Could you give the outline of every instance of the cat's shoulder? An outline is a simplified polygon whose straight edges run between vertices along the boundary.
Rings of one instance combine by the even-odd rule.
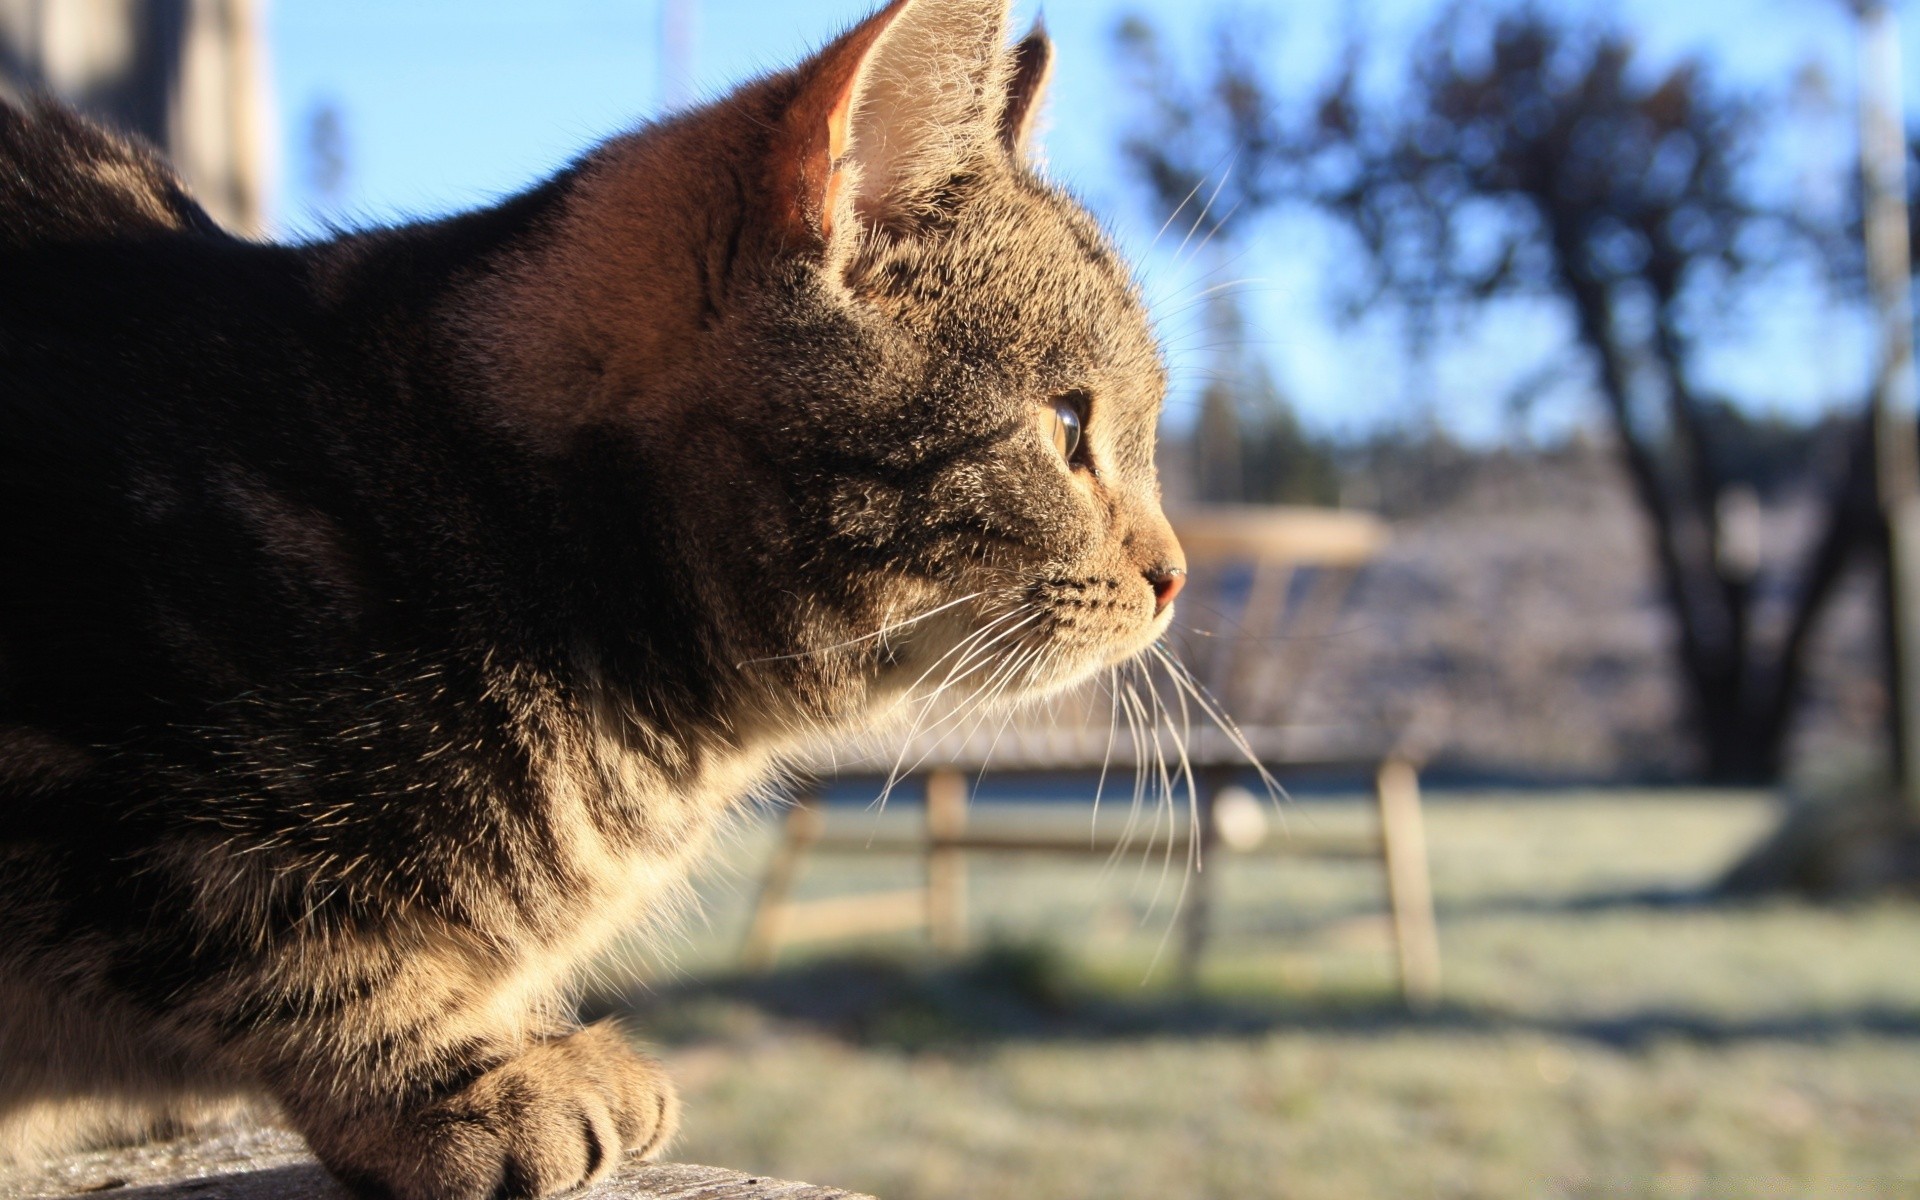
[[[37,98],[20,107],[0,99],[0,251],[21,251],[66,243],[181,233],[220,236],[220,229],[188,193],[162,157],[151,148],[110,131],[51,99]]]

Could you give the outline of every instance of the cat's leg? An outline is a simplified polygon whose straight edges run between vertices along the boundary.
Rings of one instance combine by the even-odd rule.
[[[31,872],[0,870],[0,910],[20,918],[26,944],[0,950],[0,1158],[36,1157],[99,1141],[177,1132],[204,1119],[239,1115],[233,1096],[269,1096],[329,1168],[363,1195],[388,1200],[484,1200],[553,1195],[602,1177],[629,1156],[662,1152],[677,1123],[678,1102],[664,1071],[609,1024],[572,1029],[556,987],[564,972],[533,954],[455,952],[445,931],[350,935],[342,931],[248,946],[193,918],[187,906],[154,907],[131,895],[113,910],[139,914],[139,936],[119,940],[98,932],[78,945],[51,936],[79,888],[46,872],[39,902],[28,905],[14,887]],[[122,880],[152,880],[152,873],[129,873]]]
[[[82,1150],[221,1126],[270,1114],[270,1107],[249,1073],[218,1055],[182,1043],[150,1007],[131,1003],[106,981],[122,957],[111,934],[75,913],[81,894],[104,894],[101,888],[78,889],[60,854],[49,850],[44,839],[10,838],[0,820],[0,961],[0,1163],[34,1163]],[[19,814],[22,801],[0,789],[0,817]],[[109,901],[100,908],[122,914],[132,906]]]
[[[600,1179],[630,1155],[649,1158],[664,1149],[678,1122],[678,1100],[660,1065],[631,1048],[617,1027],[602,1023],[535,1044],[444,1095],[427,1094],[404,1102],[293,1102],[289,1106],[317,1155],[342,1181],[363,1195],[401,1200],[472,1200],[553,1195]]]
[[[270,1107],[245,1078],[220,1072],[217,1064],[183,1052],[133,1014],[101,1002],[98,996],[75,995],[37,984],[18,961],[6,961],[0,973],[0,1164],[36,1162],[83,1150],[227,1126],[270,1116]]]
[[[549,965],[528,950],[504,955],[452,949],[456,938],[419,929],[403,938],[331,938],[323,945],[282,946],[243,989],[220,999],[227,1029],[244,1028],[233,1048],[269,1088],[325,1166],[362,1195],[394,1200],[471,1200],[552,1195],[599,1179],[630,1155],[652,1156],[663,1150],[677,1123],[678,1101],[661,1065],[634,1049],[615,1024],[573,1027]]]

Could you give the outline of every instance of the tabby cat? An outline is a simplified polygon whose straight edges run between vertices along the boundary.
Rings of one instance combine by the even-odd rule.
[[[288,247],[244,242],[217,229],[157,159],[50,103],[0,110],[0,915],[0,1159],[179,1127],[251,1095],[271,1104],[359,1194],[415,1200],[553,1194],[664,1147],[677,1121],[671,1085],[616,1029],[576,1022],[569,980],[613,935],[671,902],[718,822],[801,748],[877,721],[933,687],[1056,690],[1143,649],[1165,630],[1184,566],[1158,501],[1152,449],[1164,372],[1133,284],[1092,219],[1030,166],[1026,149],[1051,59],[1040,31],[1007,48],[1005,0],[897,0],[796,68],[598,147],[545,183],[485,211]]]

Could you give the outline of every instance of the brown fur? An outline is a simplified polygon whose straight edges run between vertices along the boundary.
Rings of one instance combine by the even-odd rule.
[[[1093,221],[1024,158],[1050,53],[1039,35],[1007,51],[1002,0],[899,0],[796,69],[602,147],[544,186],[491,212],[293,249],[241,245],[208,228],[157,164],[59,112],[0,113],[0,269],[33,297],[0,296],[0,553],[12,569],[0,587],[0,956],[0,1155],[47,1152],[51,1133],[109,1137],[224,1113],[228,1095],[267,1097],[362,1194],[419,1200],[552,1194],[668,1143],[678,1108],[661,1070],[610,1026],[579,1027],[568,992],[576,971],[620,931],[671,909],[719,823],[802,750],[943,701],[971,704],[1046,694],[1137,652],[1164,631],[1182,562],[1159,505],[1151,451],[1164,377],[1132,284]],[[1064,461],[1047,431],[1060,404],[1084,416],[1085,447]]]

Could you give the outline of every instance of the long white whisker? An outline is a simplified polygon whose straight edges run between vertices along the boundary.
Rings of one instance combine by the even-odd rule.
[[[1147,734],[1147,746],[1150,753],[1146,774],[1147,787],[1154,788],[1154,808],[1147,827],[1148,835],[1135,876],[1134,886],[1136,891],[1141,885],[1159,839],[1159,814],[1163,808],[1170,812],[1172,803],[1172,782],[1167,767],[1160,723],[1160,708],[1156,686],[1144,663],[1138,672],[1142,688],[1153,701],[1151,708],[1144,699],[1139,701]],[[1158,884],[1140,919],[1143,925],[1158,905],[1159,889]],[[1161,877],[1163,883],[1166,869],[1164,865]],[[1171,854],[1171,839],[1166,852]]]
[[[1199,817],[1197,799],[1197,788],[1188,750],[1191,738],[1191,719],[1187,695],[1176,679],[1175,694],[1180,706],[1180,724],[1176,742],[1181,771],[1186,785],[1188,800],[1190,861],[1195,870],[1202,869],[1200,857]],[[1169,654],[1158,644],[1149,649],[1156,659],[1167,665],[1170,674],[1178,674]]]
[[[1118,686],[1116,677],[1118,668],[1109,666],[1105,676],[1105,681],[1110,700],[1109,730],[1107,742],[1092,804],[1092,813],[1090,821],[1090,847],[1097,846],[1099,811],[1117,734],[1119,715]]]
[[[1176,817],[1177,801],[1174,775],[1166,759],[1164,740],[1158,735],[1164,726],[1167,737],[1172,735],[1170,714],[1150,673],[1144,675],[1148,693],[1153,702],[1156,736],[1154,740],[1158,775],[1161,787],[1160,804],[1166,811],[1167,842],[1162,855],[1162,866],[1148,910],[1157,909],[1171,868],[1177,835]]]
[[[1178,216],[1205,184],[1205,176],[1197,179],[1193,187],[1171,211],[1157,232],[1149,247],[1149,253],[1154,249]]]
[[[972,651],[968,649],[991,635],[1008,621],[1020,616],[1025,605],[1018,605],[1006,612],[992,618],[937,658],[911,683],[902,692],[895,708],[918,702],[925,708],[925,702],[935,699],[951,679],[954,671],[971,659]],[[916,699],[914,692],[926,679],[957,656],[959,660],[949,667],[948,675],[930,696]]]
[[[1018,616],[1022,606],[1017,606],[1008,612],[993,618],[935,659],[902,693],[894,710],[914,702],[913,694],[923,681],[952,660],[945,678],[931,696],[925,698],[916,712],[912,724],[902,741],[900,753],[879,795],[873,803],[879,811],[884,811],[885,804],[901,775],[900,768],[907,750],[920,728],[932,704],[942,694],[953,675],[970,661],[980,643],[1006,622]]]
[[[1197,808],[1194,781],[1183,742],[1175,742],[1180,755],[1187,788],[1190,832],[1187,868],[1181,872],[1180,884],[1160,939],[1146,969],[1146,975],[1151,976],[1163,955],[1187,901],[1194,872],[1194,814]],[[1177,804],[1163,752],[1160,762],[1168,821],[1169,844],[1164,855],[1160,880],[1157,885],[1152,906],[1156,907],[1171,867]],[[1167,720],[1169,737],[1174,735],[1170,712],[1149,676],[1149,688],[1159,714]]]
[[[1237,163],[1237,152],[1233,160],[1227,165],[1214,189],[1180,245],[1176,250],[1173,257],[1177,263],[1194,236],[1205,221],[1221,191],[1230,177]]]
[[[1208,233],[1194,249],[1188,260],[1197,259],[1207,246],[1239,209],[1241,203],[1236,201],[1219,220],[1213,223]]]
[[[1126,822],[1103,871],[1103,875],[1117,866],[1131,842],[1143,809],[1148,776],[1148,757],[1147,744],[1152,731],[1147,727],[1144,708],[1132,681],[1128,680],[1121,685],[1124,689],[1122,710],[1127,716],[1129,731],[1134,747],[1134,788]],[[1137,662],[1129,661],[1126,665],[1137,673]]]
[[[1000,665],[992,657],[994,651],[1009,641],[1045,614],[1036,611],[1028,614],[1025,618],[1002,630],[992,639],[974,648],[954,669],[967,668],[958,674],[950,673],[937,688],[923,700],[921,710],[923,716],[947,692],[979,671],[989,669],[989,676],[977,686],[976,694],[987,689],[998,676]],[[963,705],[944,716],[928,729],[936,728],[956,718],[963,719],[967,708]]]
[[[1189,695],[1197,705],[1216,725],[1259,775],[1271,799],[1278,803],[1286,798],[1286,790],[1260,760],[1238,726],[1223,710],[1202,683],[1176,658],[1161,651],[1161,659],[1168,665],[1175,684]]]
[[[996,666],[968,700],[928,730],[952,720],[956,726],[970,717],[974,718],[973,723],[958,739],[963,746],[972,739],[979,729],[996,711],[995,705],[1020,672],[1022,664],[1030,659],[1036,650],[1030,649],[1020,653]],[[938,746],[929,746],[908,771],[909,775],[936,750]]]
[[[1038,669],[1053,648],[1044,644],[1027,651],[1014,669],[1009,671],[996,693],[990,700],[981,702],[980,706],[982,710],[989,713],[998,706],[1015,679],[1023,675],[1031,679],[1039,674]],[[980,773],[982,777],[1017,711],[1016,707],[1008,706],[1003,713],[1001,724],[982,759]]]
[[[913,725],[903,742],[887,781],[876,803],[882,807],[901,777],[915,770],[938,748],[930,745],[910,767],[905,764],[915,740],[924,734],[929,736],[967,709],[963,705],[923,728],[924,722],[934,703],[955,685],[993,662],[992,651],[1045,614],[1034,610],[1019,620],[995,633],[993,637],[977,645],[955,663],[941,683],[922,703]]]
[[[736,669],[761,663],[793,660],[828,653],[885,637],[889,634],[929,618],[954,607],[978,598],[985,593],[976,591],[946,602],[926,611],[900,621],[884,625],[879,629],[867,634],[827,646],[787,654],[748,659],[736,664]]]

